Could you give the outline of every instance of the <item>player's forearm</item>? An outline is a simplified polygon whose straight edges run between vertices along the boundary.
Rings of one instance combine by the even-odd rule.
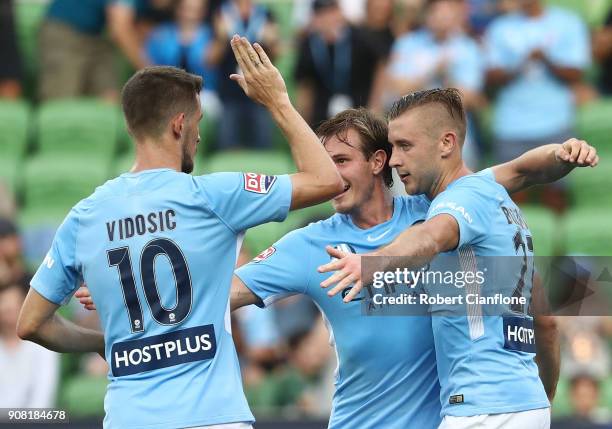
[[[441,251],[439,246],[435,239],[428,234],[421,226],[417,226],[408,229],[401,234],[390,244],[375,251],[372,256],[384,257],[384,269],[388,271],[398,268],[406,268],[413,269],[421,267],[429,262]]]
[[[291,207],[293,209],[300,208],[311,205],[330,199],[342,191],[343,187],[342,181],[336,168],[319,139],[309,126],[287,99],[286,103],[280,104],[271,110],[272,116],[288,140],[291,150],[292,156],[298,172],[295,176],[300,176],[294,179],[294,196]]]
[[[536,361],[539,371],[539,375],[543,384],[549,400],[552,401],[556,392],[560,369],[560,353],[559,334],[557,322],[554,316],[535,316],[535,323],[536,355]]]
[[[34,342],[50,350],[63,353],[76,352],[95,352],[104,355],[104,336],[101,332],[81,327],[55,314],[38,326],[23,324],[18,327],[18,334],[22,339]]]
[[[558,144],[549,144],[531,150],[525,153],[516,159],[517,167],[518,172],[522,178],[517,185],[518,189],[512,190],[512,192],[518,191],[534,185],[553,182],[562,178],[571,172],[575,166],[557,159],[554,152],[562,145]]]
[[[505,85],[516,78],[520,73],[516,71],[510,71],[499,68],[497,69],[490,69],[486,74],[486,81],[488,86],[495,88],[500,87]]]

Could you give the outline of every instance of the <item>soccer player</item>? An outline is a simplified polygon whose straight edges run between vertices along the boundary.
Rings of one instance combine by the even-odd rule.
[[[299,173],[275,177],[246,173],[221,173],[198,177],[189,176],[199,141],[198,123],[202,116],[198,96],[202,83],[201,78],[171,67],[148,67],[135,74],[123,88],[122,104],[127,126],[136,144],[136,158],[132,171],[104,184],[73,208],[59,229],[48,254],[34,277],[18,323],[18,335],[59,352],[97,352],[106,357],[110,368],[106,399],[104,428],[252,427],[253,418],[243,394],[238,363],[229,324],[229,295],[232,275],[243,232],[254,225],[284,219],[289,210],[320,203],[342,191],[342,181],[334,165],[314,134],[290,103],[284,81],[261,47],[235,36],[230,43],[245,76],[231,75],[249,97],[265,106],[287,136]],[[82,278],[88,285],[97,304],[104,335],[74,325],[55,314],[58,306],[74,293]]]
[[[404,229],[425,218],[429,203],[422,197],[392,197],[389,188],[391,184],[391,169],[388,165],[391,147],[387,139],[387,124],[364,109],[344,111],[323,123],[317,132],[335,163],[348,189],[332,202],[338,214],[328,219],[290,233],[261,254],[251,263],[238,269],[234,278],[230,298],[231,310],[250,304],[267,305],[289,294],[307,294],[321,308],[338,355],[338,382],[329,427],[334,428],[436,428],[440,422],[439,392],[430,317],[363,317],[359,304],[344,305],[339,298],[330,300],[318,284],[325,276],[315,274],[315,268],[330,259],[323,249],[325,243],[362,252],[390,242]],[[515,191],[533,182],[554,180],[559,171],[557,165],[567,155],[577,157],[593,149],[576,140],[570,140],[561,145],[550,145],[531,152],[508,164],[494,167],[496,174],[509,190]],[[88,310],[96,307],[84,287],[76,293]],[[555,332],[546,325],[536,332],[554,342]]]
[[[398,256],[386,269],[393,269],[397,266],[418,268],[442,252],[456,252],[472,260],[479,255],[516,255],[515,236],[525,245],[516,247],[526,254],[532,254],[528,229],[507,191],[515,191],[517,187],[499,185],[508,178],[504,165],[473,174],[463,164],[461,153],[466,128],[464,111],[458,91],[452,89],[420,91],[404,97],[394,104],[389,115],[389,139],[393,147],[390,165],[396,169],[408,193],[431,201],[424,223],[412,226],[397,236],[390,244],[372,252],[358,255],[328,246],[327,251],[332,257],[340,259],[319,266],[319,273],[336,272],[320,284],[324,287],[337,283],[328,293],[332,297],[353,284],[343,300],[348,302],[357,297],[365,284],[370,284],[370,276],[362,278],[362,256]],[[507,317],[446,317],[431,315],[439,380],[443,421],[439,428],[547,428],[550,423],[549,402],[535,363],[532,344],[508,340],[503,326],[533,328],[533,320],[526,314],[515,313]],[[557,152],[556,157],[570,162],[560,162],[549,171],[559,177],[576,165],[597,165],[597,154],[583,142],[572,141],[582,148],[571,153]],[[387,335],[387,331],[370,330],[373,342]],[[556,380],[544,379],[551,398]],[[528,296],[531,280],[523,279],[526,284],[522,293]],[[413,330],[406,330],[404,341],[412,341]],[[541,175],[517,181],[539,180],[546,175],[543,170]],[[362,364],[368,360],[367,356],[353,356]],[[353,333],[363,331],[353,323],[351,327]],[[514,285],[518,284],[520,273],[510,281]],[[349,378],[355,373],[345,373]],[[312,290],[318,289],[313,282]],[[517,179],[510,179],[516,185]]]

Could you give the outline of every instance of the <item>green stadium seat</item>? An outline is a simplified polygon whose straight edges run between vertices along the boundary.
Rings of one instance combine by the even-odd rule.
[[[30,108],[28,103],[24,101],[16,101],[0,100],[0,159],[21,159],[25,153],[27,148],[28,137]]]
[[[554,418],[564,417],[572,414],[573,410],[570,400],[570,384],[568,378],[561,376],[558,382],[556,394],[554,400],[552,404],[552,413]]]
[[[563,228],[565,232],[565,254],[572,255],[612,256],[612,230],[610,227],[610,210],[602,208],[586,207],[571,210],[566,214],[563,220]]]
[[[107,166],[96,162],[89,157],[60,155],[39,155],[28,160],[25,164],[23,186],[25,207],[22,219],[22,224],[31,224],[55,222],[62,219],[77,202],[93,193],[96,187],[103,184],[108,175]]]
[[[291,160],[285,153],[277,151],[251,150],[238,150],[236,151],[223,151],[210,156],[208,160],[203,163],[203,168],[199,168],[200,174],[220,172],[230,172],[234,171],[259,173],[273,175],[287,174],[294,171]]]
[[[597,148],[598,152],[602,154],[612,155],[612,98],[604,98],[583,106],[578,110],[577,123],[577,130],[578,136]]]
[[[561,7],[572,11],[577,14],[591,27],[596,27],[602,24],[608,11],[609,4],[609,0],[547,0],[548,5]]]
[[[599,165],[595,168],[578,168],[573,171],[569,177],[570,190],[572,201],[576,207],[584,207],[605,208],[612,209],[612,193],[610,187],[610,179],[612,176],[612,158],[603,156],[601,157]]]
[[[521,211],[527,223],[532,234],[535,256],[551,256],[556,255],[560,244],[559,241],[560,236],[559,232],[561,227],[559,218],[550,210],[539,206],[522,206]]]
[[[98,417],[104,414],[104,399],[108,382],[107,378],[103,376],[98,377],[85,375],[78,375],[67,379],[60,393],[60,406],[65,409],[70,416],[74,418]]]
[[[109,161],[116,152],[119,134],[120,118],[117,106],[94,99],[67,99],[50,101],[41,105],[37,117],[39,151],[43,154],[88,154],[100,161]]]
[[[283,224],[276,222],[270,222],[249,229],[246,233],[245,237],[244,244],[253,257],[270,246],[284,235],[288,231],[284,231]]]

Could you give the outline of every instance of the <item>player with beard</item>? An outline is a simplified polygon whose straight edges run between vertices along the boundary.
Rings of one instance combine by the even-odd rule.
[[[529,301],[533,269],[533,249],[528,228],[508,194],[517,190],[520,183],[541,182],[545,178],[559,178],[576,166],[596,166],[598,161],[596,151],[584,142],[571,139],[558,149],[548,146],[538,148],[551,163],[547,169],[533,170],[534,176],[515,179],[507,169],[519,159],[473,174],[466,168],[461,155],[466,128],[465,114],[459,93],[453,89],[436,89],[407,95],[395,103],[389,114],[389,140],[393,147],[390,165],[396,169],[408,193],[422,200],[427,208],[421,224],[411,226],[377,250],[365,247],[355,248],[361,256],[327,246],[328,255],[339,259],[321,265],[311,284],[312,290],[337,284],[327,294],[333,297],[342,291],[346,304],[359,296],[364,284],[370,286],[372,279],[371,267],[362,275],[363,256],[396,257],[377,260],[376,270],[418,269],[442,252],[454,252],[461,262],[468,261],[470,271],[480,267],[478,256],[525,256],[514,260],[532,266],[510,271],[502,281],[503,285],[485,283],[482,288],[495,287],[510,297],[517,291]],[[520,329],[534,331],[534,319],[527,314],[527,306],[489,317],[483,316],[482,309],[468,307],[462,314],[448,313],[448,307],[435,305],[430,308],[443,419],[440,429],[497,428],[547,428],[550,424],[549,400],[553,398],[558,375],[558,350],[553,350],[554,343],[545,342],[543,351],[527,337],[516,339],[510,334]],[[388,329],[370,329],[371,348],[380,348],[373,342],[389,335]],[[354,356],[356,368],[367,364],[369,356]],[[355,319],[347,328],[354,332],[365,332]],[[412,341],[413,331],[406,328],[403,341]],[[336,272],[321,282],[324,272]],[[382,353],[395,354],[389,345]],[[338,298],[332,298],[328,304],[339,302]],[[536,350],[538,354],[539,373],[535,358]],[[357,370],[344,374],[350,378]],[[420,397],[411,394],[410,401]],[[409,216],[405,224],[415,220]],[[564,150],[568,145],[574,149]]]
[[[203,115],[198,101],[203,79],[172,67],[153,67],[140,70],[125,84],[121,103],[129,131],[135,142],[136,158],[132,170],[106,183],[72,209],[58,230],[50,250],[33,279],[19,319],[18,335],[59,352],[99,352],[110,363],[109,382],[105,402],[104,428],[183,428],[187,427],[248,428],[254,420],[245,399],[229,322],[229,295],[232,275],[244,230],[268,221],[282,221],[290,210],[321,203],[342,191],[342,179],[316,136],[291,105],[283,79],[259,45],[251,46],[246,39],[235,36],[230,44],[245,76],[231,75],[249,97],[265,106],[287,137],[299,172],[292,175],[270,176],[248,173],[223,173],[194,177],[190,174],[200,138],[198,124]],[[97,304],[104,334],[81,328],[56,315],[56,311],[82,282],[86,281]]]

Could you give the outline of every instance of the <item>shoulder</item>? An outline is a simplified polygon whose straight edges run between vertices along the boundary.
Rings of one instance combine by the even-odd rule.
[[[430,206],[430,201],[423,195],[416,195],[414,196],[398,196],[394,198],[395,203],[399,205],[399,209],[405,212],[404,214],[414,217],[414,222],[421,220],[424,218]]]

